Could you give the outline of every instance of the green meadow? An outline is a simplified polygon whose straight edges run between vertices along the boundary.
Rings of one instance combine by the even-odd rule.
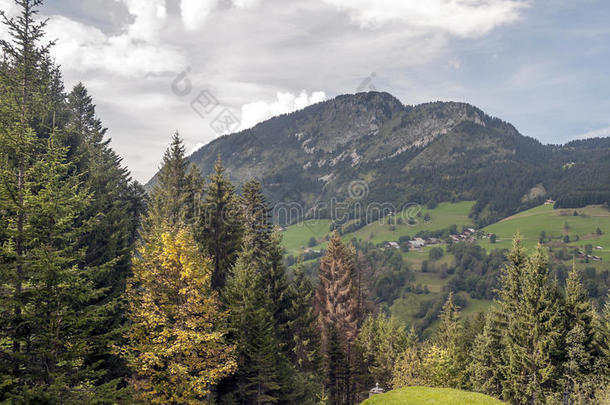
[[[449,404],[454,405],[501,405],[505,403],[497,399],[478,393],[464,391],[455,389],[445,388],[413,387],[405,387],[382,394],[375,395],[363,402],[362,405],[445,405]]]

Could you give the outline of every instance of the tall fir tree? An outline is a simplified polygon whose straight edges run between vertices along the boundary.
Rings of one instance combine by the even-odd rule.
[[[270,309],[271,305],[268,297],[263,289],[259,288],[261,284],[261,274],[258,262],[251,247],[253,243],[246,240],[246,244],[239,257],[225,288],[225,299],[230,315],[230,335],[237,348],[237,371],[234,377],[225,382],[225,386],[220,389],[221,401],[228,403],[279,403],[280,391],[278,365],[279,361],[279,343],[276,336],[274,322]],[[253,236],[249,235],[244,238]]]
[[[289,355],[293,340],[293,335],[290,329],[289,324],[291,320],[291,305],[295,297],[289,283],[286,267],[284,263],[284,255],[285,251],[282,242],[282,236],[280,232],[274,231],[271,235],[268,251],[268,263],[263,269],[262,279],[271,303],[271,311],[276,324],[276,329],[286,355]]]
[[[458,388],[463,388],[466,384],[466,375],[467,364],[469,360],[464,345],[464,331],[463,326],[460,321],[459,307],[455,304],[452,291],[450,292],[441,310],[439,318],[439,328],[433,339],[434,344],[446,351],[450,359],[450,363],[447,372],[448,378],[446,382],[446,386]]]
[[[193,165],[190,169],[183,142],[178,133],[174,133],[171,144],[164,154],[160,170],[157,175],[157,182],[150,194],[147,214],[142,225],[142,237],[146,238],[148,233],[165,224],[172,226],[179,224],[193,225],[196,218],[196,212],[200,204],[202,181],[198,169]]]
[[[125,322],[125,304],[121,297],[125,290],[126,280],[131,270],[131,256],[137,235],[137,230],[142,209],[138,208],[141,204],[142,196],[133,195],[134,188],[128,170],[122,166],[121,159],[109,146],[110,138],[105,138],[106,130],[95,113],[95,106],[85,87],[79,82],[68,96],[66,130],[71,158],[75,163],[83,182],[92,191],[92,201],[84,215],[93,221],[90,231],[81,235],[80,242],[85,249],[84,265],[95,267],[95,285],[105,290],[98,302],[108,304],[109,313],[100,314],[100,326],[96,329],[108,331],[107,334],[91,341],[92,346],[96,346],[96,354],[87,361],[91,363],[101,361],[108,371],[106,379],[126,376],[127,369],[121,359],[112,354],[112,347],[121,341],[121,328]]]
[[[321,367],[320,340],[315,313],[313,307],[314,289],[310,281],[304,272],[302,261],[299,261],[294,268],[294,276],[291,284],[292,300],[288,314],[289,321],[287,327],[292,340],[288,346],[289,350],[289,359],[296,369],[302,380],[301,384],[303,392],[302,403],[315,403],[317,399],[319,388],[323,382],[320,377]]]
[[[471,377],[470,382],[474,390],[496,397],[501,397],[504,378],[503,371],[503,363],[501,358],[502,350],[502,340],[503,332],[502,328],[505,324],[500,320],[504,319],[493,307],[486,315],[485,320],[485,324],[482,332],[474,340],[472,355],[472,361],[469,373]]]
[[[308,277],[305,275],[303,263],[300,260],[294,268],[294,277],[292,281],[292,295],[294,298],[291,304],[289,329],[293,339],[291,347],[291,359],[300,371],[310,373],[318,373],[320,366],[320,347],[319,334],[316,322],[316,316],[313,308],[314,300],[314,289]]]
[[[94,229],[97,213],[90,210],[93,199],[83,174],[72,160],[72,154],[66,145],[68,130],[61,130],[67,119],[61,75],[51,61],[49,51],[51,44],[41,45],[46,21],[37,21],[37,9],[43,2],[34,0],[18,0],[19,14],[14,18],[2,17],[10,35],[10,40],[0,42],[4,59],[0,67],[0,156],[3,182],[0,186],[0,207],[5,227],[1,235],[2,286],[0,297],[0,307],[3,317],[0,328],[5,356],[0,362],[4,383],[0,396],[11,401],[68,403],[98,400],[103,396],[112,401],[113,396],[110,379],[103,377],[98,363],[89,361],[95,352],[90,345],[91,341],[101,341],[106,330],[99,327],[101,314],[109,312],[109,303],[102,300],[105,290],[96,284],[97,270],[86,257],[81,237]]]
[[[359,350],[363,358],[366,369],[370,376],[366,381],[365,385],[369,387],[374,386],[378,384],[385,389],[391,388],[392,373],[396,362],[406,348],[408,344],[407,334],[400,322],[394,318],[390,317],[383,313],[379,313],[376,317],[370,316],[366,318],[361,328],[356,342]]]
[[[507,322],[501,356],[506,367],[504,368],[503,397],[511,402],[522,403],[545,404],[557,390],[557,385],[561,374],[560,365],[562,350],[562,337],[564,333],[563,316],[560,309],[559,295],[555,284],[550,282],[548,276],[548,260],[543,247],[539,245],[535,253],[522,262],[520,246],[518,242],[510,256],[512,261],[508,271],[519,269],[520,273],[519,287],[514,289],[513,279],[510,273],[504,279],[501,297],[509,297],[515,301],[501,301],[501,310]]]
[[[214,272],[212,278],[212,284],[213,288],[220,291],[225,285],[230,270],[234,264],[240,248],[242,229],[242,215],[239,204],[239,200],[230,181],[225,177],[225,171],[220,155],[214,165],[214,172],[209,177],[208,182],[205,188],[206,194],[203,202],[196,229],[196,237],[198,242],[207,253],[212,257],[214,265]]]
[[[564,310],[567,334],[566,335],[566,348],[564,370],[564,376],[566,388],[581,404],[592,398],[598,385],[601,381],[594,381],[593,375],[599,372],[603,375],[603,370],[596,370],[596,364],[595,359],[599,359],[601,354],[596,339],[596,326],[597,316],[590,300],[582,284],[580,275],[574,263],[566,281],[566,293]]]
[[[269,253],[269,247],[271,243],[271,236],[273,230],[270,213],[267,206],[266,200],[262,192],[262,185],[256,180],[250,180],[243,185],[242,190],[242,209],[244,225],[244,235],[250,235],[245,242],[252,251],[256,260],[268,260]]]
[[[350,367],[350,363],[353,352],[353,344],[358,332],[359,310],[358,294],[355,287],[354,274],[354,252],[343,244],[337,232],[334,232],[330,239],[326,255],[321,258],[319,272],[319,284],[316,290],[315,303],[321,335],[321,345],[324,360],[330,399],[333,404],[353,403],[352,377]]]

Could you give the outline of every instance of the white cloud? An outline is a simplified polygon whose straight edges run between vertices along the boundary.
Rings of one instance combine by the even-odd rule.
[[[586,139],[600,137],[609,137],[610,135],[610,126],[602,128],[601,128],[584,133],[577,136],[576,139]]]
[[[218,0],[181,0],[180,4],[182,21],[187,30],[198,30],[209,15],[218,5]]]
[[[246,129],[252,127],[258,123],[278,115],[292,112],[306,107],[312,104],[326,100],[327,97],[324,91],[318,91],[312,92],[310,96],[304,89],[298,96],[289,92],[277,92],[277,100],[270,103],[263,101],[255,102],[243,105],[241,109],[241,129]]]
[[[138,39],[147,41],[158,38],[158,37],[167,17],[167,13],[165,0],[123,0],[129,11],[135,18],[134,22],[128,28],[127,36],[132,39]]]
[[[217,9],[220,4],[220,0],[181,0],[180,5],[182,21],[185,28],[190,31],[194,31],[201,28],[211,13]],[[232,0],[230,6],[236,9],[247,10],[252,10],[259,6],[262,2],[262,0]]]
[[[177,69],[183,65],[183,57],[170,45],[163,43],[161,36],[168,16],[164,0],[122,0],[134,19],[121,34],[109,36],[93,26],[83,24],[60,15],[51,16],[47,28],[47,39],[59,39],[52,52],[64,69],[80,72],[91,70],[102,70],[125,76],[140,76],[152,73],[159,73]]]
[[[81,72],[91,70],[101,70],[124,76],[140,76],[151,73],[157,73],[180,69],[183,59],[177,51],[170,46],[156,43],[145,42],[133,37],[129,33],[117,36],[107,36],[101,31],[94,27],[82,24],[61,16],[53,16],[47,27],[47,39],[59,39],[52,52],[59,63],[66,70]],[[141,35],[141,31],[135,35]]]
[[[262,0],[233,0],[232,3],[235,8],[249,10],[258,7],[262,2]]]
[[[363,28],[375,28],[389,22],[401,22],[422,30],[441,30],[460,37],[477,37],[485,34],[497,26],[515,21],[519,16],[519,11],[528,5],[521,0],[376,0],[321,0],[349,13],[352,20]]]

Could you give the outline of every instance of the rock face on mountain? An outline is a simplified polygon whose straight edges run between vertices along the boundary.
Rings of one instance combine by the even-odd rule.
[[[349,184],[354,181],[366,182],[365,202],[389,203],[397,207],[410,202],[422,203],[467,199],[477,199],[472,215],[477,222],[483,224],[540,202],[544,198],[553,197],[559,183],[563,194],[570,191],[570,184],[577,183],[574,173],[599,166],[610,146],[610,142],[595,144],[584,142],[562,146],[543,145],[534,139],[523,136],[510,124],[489,116],[470,104],[450,102],[436,102],[407,107],[389,93],[369,92],[352,95],[343,95],[296,112],[275,117],[247,130],[218,138],[194,153],[189,159],[206,175],[212,171],[215,159],[220,154],[232,180],[239,184],[253,177],[261,181],[272,203],[297,203],[305,207],[304,212],[325,200],[350,201]],[[604,193],[610,189],[610,179],[602,179],[596,187],[604,201]],[[596,152],[595,163],[588,160],[583,150],[593,147]]]

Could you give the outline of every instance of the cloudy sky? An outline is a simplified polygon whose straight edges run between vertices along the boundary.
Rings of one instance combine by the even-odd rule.
[[[59,39],[54,51],[69,87],[82,80],[96,101],[99,115],[109,130],[113,144],[139,181],[146,181],[155,171],[172,132],[179,129],[190,151],[210,141],[229,128],[245,128],[279,113],[285,113],[340,94],[373,89],[390,92],[407,105],[436,100],[465,101],[514,124],[522,133],[548,143],[562,143],[578,137],[610,136],[610,2],[604,0],[176,0],[47,0],[41,14],[51,18],[48,27],[49,39]],[[12,0],[0,0],[0,8],[10,13]]]

